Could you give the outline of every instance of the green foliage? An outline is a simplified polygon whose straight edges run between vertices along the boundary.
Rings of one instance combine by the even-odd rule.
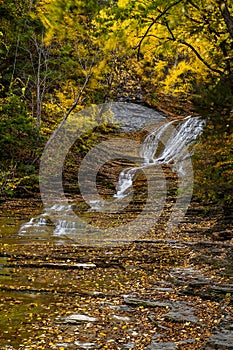
[[[39,154],[40,146],[42,141],[36,129],[32,119],[28,114],[26,110],[26,104],[17,95],[12,95],[0,100],[0,143],[1,153],[0,158],[1,162],[0,173],[0,196],[10,196],[14,195],[27,183],[35,183],[35,174],[37,170],[38,163],[37,161]]]
[[[82,136],[78,138],[67,154],[66,160],[64,165],[63,176],[64,185],[65,189],[68,193],[73,191],[77,193],[79,187],[77,174],[78,174],[80,163],[84,156],[94,147],[102,141],[106,139],[106,133],[109,137],[110,135],[114,136],[117,132],[119,130],[119,126],[116,124],[107,124],[107,123],[95,127],[87,132],[82,134]]]
[[[200,142],[196,147],[196,153],[194,158],[195,180],[195,194],[207,202],[212,201],[218,202],[224,210],[228,207],[231,207],[233,203],[233,151],[232,147],[233,143],[232,115],[226,116],[225,114],[225,118],[219,116],[215,119],[221,119],[221,124],[215,125],[213,124],[212,119],[208,119],[208,123]],[[214,119],[215,124],[216,124],[216,120]]]
[[[39,137],[38,133],[33,124],[33,120],[28,114],[26,109],[26,105],[17,95],[13,95],[0,100],[0,113],[1,117],[0,122],[0,147],[2,151],[0,156],[1,160],[6,160],[11,159],[17,162],[21,162],[22,160],[27,163],[32,161],[36,151],[39,141]]]
[[[15,174],[16,167],[12,167],[14,168],[5,171],[1,170],[0,171],[0,197],[12,197],[16,195],[16,194],[20,192],[20,188],[25,190],[24,184],[26,183],[26,186],[29,187],[28,183],[31,178],[32,177],[20,174],[19,173],[17,177]],[[31,191],[31,187],[30,185],[30,189]]]
[[[231,82],[229,77],[222,77],[215,86],[213,81],[213,84],[206,87],[202,86],[198,94],[194,99],[197,111],[203,115],[207,121],[207,126],[199,143],[196,147],[196,153],[194,167],[196,170],[196,186],[195,193],[200,197],[206,201],[215,201],[219,203],[225,211],[227,207],[232,207],[233,201],[233,139],[232,112],[233,98]]]

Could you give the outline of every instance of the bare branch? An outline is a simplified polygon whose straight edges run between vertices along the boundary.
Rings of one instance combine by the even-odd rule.
[[[187,3],[188,4],[192,5],[195,9],[199,11],[200,9],[197,4],[195,4],[192,0],[188,0]]]
[[[201,26],[203,25],[203,21],[198,20],[192,17],[186,13],[185,12],[185,17],[191,21],[192,22]]]
[[[141,49],[142,44],[144,40],[148,35],[149,32],[153,26],[156,22],[153,20],[151,24],[148,27],[146,31],[139,42],[139,44],[134,48],[137,49],[137,59],[139,60]]]
[[[173,3],[166,7],[163,11],[159,9],[156,10],[160,13],[159,14],[155,19],[153,18],[150,20],[152,21],[146,30],[138,44],[135,48],[136,50],[137,48],[137,59],[139,60],[140,53],[141,51],[141,47],[143,42],[148,35],[151,29],[154,25],[155,23],[159,23],[158,22],[170,9],[183,1],[184,0],[177,0],[177,1]]]
[[[84,91],[92,75],[92,72],[90,71],[91,72],[86,75],[86,78],[83,85],[75,99],[73,105],[69,108],[60,124],[51,137],[47,143],[45,147],[46,150],[52,141],[56,136],[59,131],[65,123],[67,119],[71,113],[76,107],[77,106]]]
[[[199,60],[209,69],[213,72],[218,73],[216,74],[222,75],[223,73],[224,72],[218,69],[216,69],[210,66],[210,65],[199,53],[194,47],[194,46],[187,42],[183,40],[178,40],[176,41],[183,45],[189,47],[194,53]]]
[[[155,38],[159,40],[163,40],[164,38],[165,37],[160,37],[156,35],[152,34],[148,34],[147,37],[151,37]],[[140,39],[142,36],[139,36]]]
[[[89,73],[86,77],[85,81],[76,98],[75,99],[74,103],[73,104],[68,110],[66,113],[64,118],[63,119],[62,124],[63,122],[62,126],[66,120],[71,113],[77,106],[80,99],[84,90],[85,90],[87,84],[92,74],[93,73]]]
[[[15,54],[13,68],[11,79],[10,83],[10,87],[12,86],[14,78],[15,71],[16,67],[17,59],[18,52],[20,39],[20,33],[18,33],[17,42],[15,52]]]
[[[176,41],[176,39],[172,30],[170,27],[169,23],[168,22],[167,20],[165,23],[165,24],[171,37],[172,42],[173,41]]]
[[[168,21],[166,21],[165,24],[170,35],[170,40],[176,42],[177,42],[191,49],[192,51],[201,62],[209,69],[213,72],[218,73],[216,74],[222,75],[223,71],[219,70],[221,69],[216,69],[212,67],[211,66],[199,53],[192,44],[189,43],[184,40],[176,39],[172,30],[169,25]]]

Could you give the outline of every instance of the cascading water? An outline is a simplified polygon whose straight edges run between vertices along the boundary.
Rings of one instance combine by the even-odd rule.
[[[161,161],[165,163],[168,163],[172,161],[177,162],[182,161],[184,157],[187,152],[187,148],[192,145],[192,144],[197,138],[201,133],[203,128],[204,122],[203,120],[197,117],[186,117],[177,127],[177,132],[172,131],[171,135],[167,141],[164,150],[161,155],[154,160],[154,162]],[[153,142],[151,144],[150,140],[145,140],[145,144],[147,145],[147,148],[151,148],[155,153],[154,149]],[[165,131],[169,128],[171,124],[169,122],[167,128]]]
[[[184,175],[184,171],[182,163],[188,154],[188,149],[202,132],[205,123],[204,120],[198,117],[190,117],[190,116],[182,120],[173,120],[161,126],[148,135],[144,141],[139,152],[139,154],[142,160],[142,164],[138,167],[128,168],[124,170],[120,173],[117,188],[117,192],[114,197],[120,199],[121,199],[128,195],[133,182],[133,179],[137,171],[157,163],[161,163],[168,164],[173,162],[175,164],[177,172],[178,172]],[[163,143],[163,149],[159,151],[159,143]],[[177,127],[173,126],[177,124]]]
[[[172,164],[174,171],[183,176],[185,172],[183,164],[186,158],[190,156],[188,149],[202,132],[205,122],[200,117],[189,117],[182,120],[174,120],[159,126],[147,136],[141,146],[139,154],[141,165],[125,169],[120,173],[116,190],[114,197],[116,201],[121,200],[128,196],[131,192],[134,177],[137,171],[146,168],[150,167],[155,164]],[[72,209],[72,205],[63,204],[59,203],[50,207],[45,208],[45,212],[39,216],[32,219],[21,227],[19,233],[24,234],[31,231],[32,227],[38,232],[39,228],[43,233],[49,225],[54,235],[62,235],[72,233],[81,229],[79,223],[74,220]],[[89,211],[101,211],[102,204],[98,201],[93,200],[93,206]],[[52,226],[50,218],[54,218]],[[91,201],[88,203],[91,205]]]
[[[32,219],[28,222],[22,225],[19,231],[19,234],[25,234],[32,231],[30,230],[34,227],[35,233],[42,233],[48,231],[48,227],[50,227],[54,234],[60,234],[65,233],[66,229],[70,231],[75,229],[75,223],[69,221],[69,217],[72,206],[70,205],[64,205],[60,203],[46,208],[44,213]],[[52,217],[57,217],[56,223],[55,231],[50,219]]]

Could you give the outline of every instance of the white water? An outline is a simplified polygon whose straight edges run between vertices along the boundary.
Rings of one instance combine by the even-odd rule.
[[[141,158],[141,165],[137,167],[127,168],[120,173],[117,188],[117,193],[113,196],[116,198],[121,199],[128,195],[132,186],[134,177],[137,171],[157,163],[169,164],[173,163],[176,167],[177,172],[185,176],[185,173],[182,164],[186,157],[189,157],[188,149],[202,132],[205,123],[200,117],[190,117],[190,116],[182,120],[173,120],[161,126],[148,135],[142,144],[139,154]],[[159,150],[159,144],[163,145],[162,150]],[[173,126],[177,124],[177,127]]]
[[[45,208],[45,212],[37,217],[33,218],[28,222],[22,225],[19,231],[19,234],[23,234],[30,233],[33,227],[35,233],[42,233],[48,231],[48,227],[50,227],[50,231],[52,229],[54,235],[59,235],[65,233],[70,232],[75,230],[75,222],[70,221],[70,211],[72,210],[72,206],[59,203],[54,205],[50,207]],[[50,217],[56,218],[56,225],[54,230]]]
[[[117,201],[129,196],[132,192],[132,187],[134,178],[137,171],[146,168],[150,167],[155,164],[172,164],[174,170],[180,175],[184,177],[185,172],[183,164],[185,159],[190,156],[188,149],[202,132],[205,123],[201,118],[195,117],[188,117],[182,120],[176,120],[168,122],[158,127],[147,136],[139,149],[140,165],[138,166],[125,169],[120,173],[116,193],[114,197]],[[37,234],[46,232],[49,226],[54,235],[64,235],[76,232],[81,229],[80,224],[74,220],[72,209],[72,205],[68,205],[63,203],[59,203],[52,206],[45,208],[45,212],[41,215],[32,219],[21,227],[19,232],[20,234],[31,233],[32,226]],[[89,211],[101,211],[102,202],[93,200],[91,204],[93,206]],[[50,217],[55,218],[52,225]]]

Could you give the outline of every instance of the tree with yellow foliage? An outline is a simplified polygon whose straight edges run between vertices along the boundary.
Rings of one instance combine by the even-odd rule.
[[[109,28],[108,35],[110,42],[114,38],[123,43],[127,50],[134,50],[137,58],[141,63],[140,70],[144,81],[151,86],[155,86],[154,92],[164,93],[194,102],[198,113],[207,119],[207,125],[199,146],[199,159],[196,164],[197,170],[197,188],[196,192],[206,200],[216,200],[223,206],[225,213],[232,204],[233,185],[232,180],[233,171],[232,148],[232,119],[233,99],[233,5],[230,0],[211,0],[207,2],[202,0],[126,0],[120,0],[113,3],[111,7],[104,10],[99,15],[100,27]]]

